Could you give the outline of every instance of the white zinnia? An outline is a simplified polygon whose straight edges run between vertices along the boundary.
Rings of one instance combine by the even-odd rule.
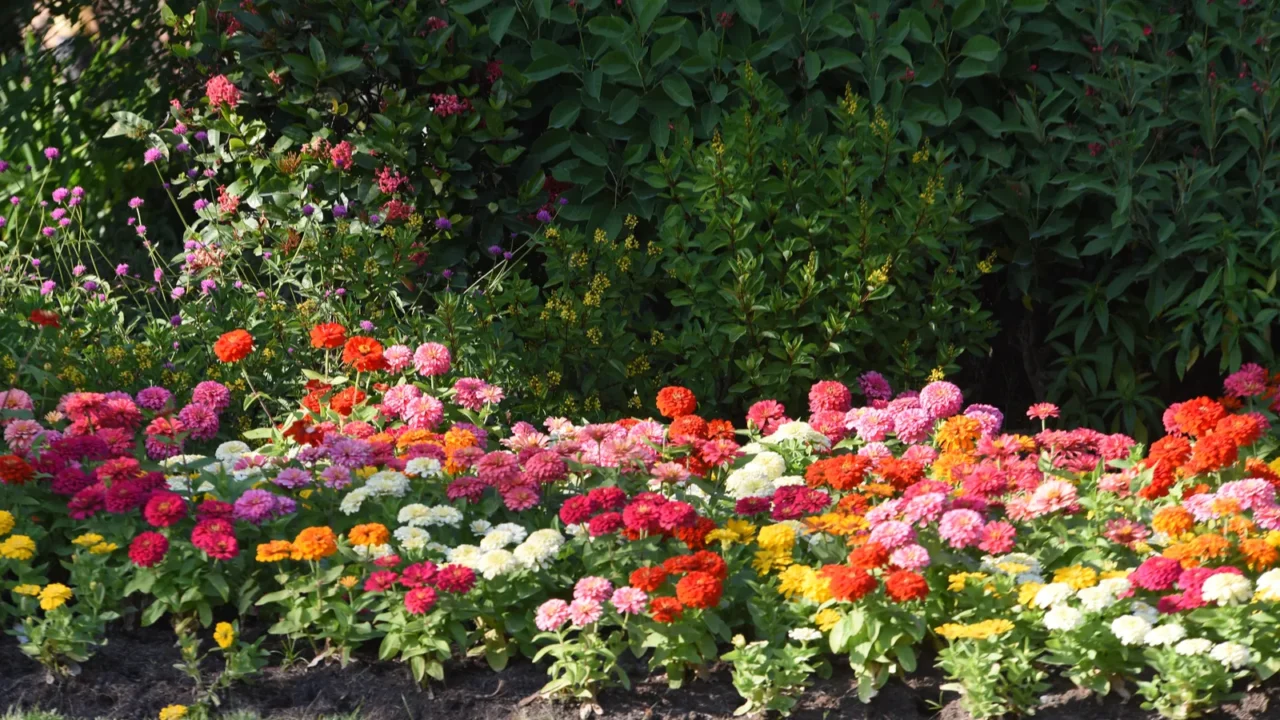
[[[1221,663],[1230,670],[1237,670],[1244,667],[1250,663],[1251,657],[1250,648],[1242,644],[1231,642],[1225,642],[1214,646],[1210,652],[1210,657]]]
[[[761,441],[767,444],[776,444],[786,441],[801,441],[825,448],[830,446],[830,442],[826,436],[816,431],[807,423],[800,421],[791,421],[782,425],[772,434],[766,437]]]
[[[1064,602],[1073,595],[1073,590],[1067,583],[1055,582],[1046,585],[1037,591],[1033,601],[1033,605],[1038,608],[1048,608]]]
[[[516,523],[510,522],[494,525],[492,530],[500,530],[509,533],[512,538],[512,543],[519,543],[524,541],[529,535],[528,531],[522,526]]]
[[[1145,639],[1145,643],[1150,646],[1169,646],[1174,644],[1186,637],[1186,630],[1182,625],[1175,623],[1171,623],[1161,625],[1155,628],[1148,633]]]
[[[454,547],[447,552],[447,558],[450,563],[461,565],[476,570],[480,559],[485,553],[478,547],[474,545],[465,544]]]
[[[397,520],[400,524],[405,524],[417,527],[423,527],[429,524],[430,515],[430,511],[428,507],[419,503],[414,503],[402,507],[398,513]]]
[[[503,549],[509,545],[514,544],[514,539],[511,534],[505,530],[499,529],[493,529],[483,537],[479,544],[480,548],[487,551]]]
[[[1110,625],[1111,632],[1120,640],[1121,644],[1129,646],[1142,644],[1152,629],[1152,625],[1148,620],[1140,616],[1131,614],[1118,617]]]
[[[1280,569],[1272,569],[1258,577],[1257,582],[1256,595],[1258,600],[1273,602],[1280,602]]]
[[[782,456],[775,452],[769,451],[763,451],[753,457],[745,466],[762,472],[771,480],[775,479],[783,475],[786,470],[786,463]]]
[[[1201,655],[1210,651],[1214,644],[1209,640],[1202,638],[1184,639],[1175,646],[1175,650],[1179,655],[1190,656]]]
[[[1202,586],[1201,595],[1206,602],[1215,602],[1218,606],[1236,605],[1248,602],[1252,594],[1252,587],[1250,581],[1243,576],[1227,573],[1221,573],[1212,576],[1205,580]]]
[[[482,536],[488,533],[493,527],[491,523],[486,520],[480,519],[471,522],[469,525],[471,532],[477,535]]]
[[[1045,627],[1052,631],[1069,631],[1080,627],[1084,621],[1083,614],[1078,610],[1068,605],[1058,603],[1045,613],[1043,620]]]
[[[764,471],[758,468],[744,467],[731,472],[725,479],[725,492],[735,500],[739,500],[750,497],[764,497],[772,494],[774,489],[771,480]]]
[[[1118,601],[1113,592],[1108,588],[1100,585],[1081,589],[1076,595],[1085,610],[1092,613],[1100,612]]]
[[[346,495],[341,502],[339,507],[340,511],[347,515],[351,515],[359,511],[363,503],[371,494],[369,490],[365,487],[361,487],[353,490]]]
[[[215,451],[215,457],[220,461],[228,465],[232,464],[238,459],[250,451],[250,447],[244,442],[233,440],[220,444]]]
[[[798,486],[805,485],[806,481],[803,477],[792,475],[787,476],[782,476],[773,480],[772,484],[775,489],[790,486]]]
[[[430,541],[430,534],[425,530],[418,527],[410,526],[404,526],[399,528],[394,532],[394,536],[404,549],[410,551],[415,551],[424,549]]]
[[[446,525],[458,527],[464,519],[461,511],[449,505],[438,505],[430,507],[430,520],[429,525]]]
[[[408,477],[401,473],[393,470],[385,470],[374,473],[368,480],[365,487],[375,494],[382,496],[403,497],[408,491],[410,484]]]
[[[353,547],[354,554],[362,559],[371,560],[375,560],[382,557],[393,554],[394,550],[389,544],[382,544],[380,545],[358,545]]]
[[[493,550],[483,554],[478,560],[477,565],[474,569],[486,579],[491,580],[517,569],[518,565],[513,553],[504,550]]]
[[[808,642],[818,640],[822,638],[822,632],[814,628],[808,627],[801,627],[789,630],[788,637],[799,642]]]
[[[428,457],[420,457],[409,460],[406,464],[405,469],[405,474],[411,477],[424,478],[438,477],[441,473],[441,466],[438,460]]]
[[[1160,614],[1157,609],[1144,602],[1136,601],[1131,604],[1131,613],[1145,619],[1149,624],[1153,625],[1158,621]]]

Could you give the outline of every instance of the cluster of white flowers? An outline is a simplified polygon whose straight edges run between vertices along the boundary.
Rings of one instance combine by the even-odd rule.
[[[234,464],[236,460],[250,452],[250,447],[244,442],[234,440],[225,442],[219,445],[215,451],[214,455],[216,459],[224,464],[229,466]]]
[[[1064,603],[1074,595],[1073,590],[1069,584],[1062,582],[1053,582],[1045,585],[1038,590],[1032,602],[1033,606],[1037,608],[1050,608]]]
[[[442,473],[442,467],[439,461],[433,458],[425,457],[420,457],[409,460],[406,464],[404,472],[410,477],[417,478],[430,478],[439,477]]]
[[[1201,595],[1205,601],[1215,603],[1220,606],[1235,605],[1247,603],[1253,595],[1253,589],[1249,580],[1243,576],[1229,573],[1221,573],[1211,576],[1204,581],[1201,591]]]
[[[397,519],[399,523],[419,528],[423,528],[435,526],[449,526],[456,527],[460,525],[463,519],[463,514],[458,509],[448,505],[438,505],[429,507],[419,503],[414,503],[402,507],[398,514]]]
[[[388,544],[382,544],[378,545],[359,545],[352,547],[356,556],[365,560],[374,560],[394,553],[393,548]]]
[[[1130,587],[1129,581],[1124,578],[1109,578],[1101,581],[1095,586],[1081,589],[1077,594],[1077,598],[1086,612],[1097,613],[1115,604],[1119,599],[1119,595]]]
[[[517,561],[524,567],[531,569],[543,569],[553,561],[565,543],[565,537],[553,529],[547,528],[535,531],[516,547],[513,553]]]
[[[788,637],[799,642],[807,642],[819,640],[823,637],[822,632],[815,628],[807,627],[793,628],[788,633]]]
[[[786,470],[786,463],[782,456],[772,451],[762,450],[751,459],[746,465],[731,472],[725,479],[725,491],[736,500],[751,497],[764,497],[772,494],[775,488],[774,481],[782,477]]]
[[[558,554],[566,541],[564,536],[554,529],[540,529],[530,534],[526,529],[514,523],[503,523],[488,529],[478,545],[464,544],[447,550],[446,555],[449,562],[469,567],[487,579],[492,579],[520,569],[538,569],[546,567]],[[514,550],[507,550],[511,545],[515,545]]]
[[[408,492],[410,484],[409,478],[400,472],[389,470],[385,470],[372,474],[363,486],[353,489],[344,497],[339,506],[340,511],[348,515],[358,512],[362,506],[364,501],[371,497],[402,497]]]
[[[1027,553],[1009,553],[1001,556],[983,556],[981,563],[981,571],[991,574],[1002,574],[1008,576],[1013,576],[1016,584],[1032,583],[1043,584],[1044,580],[1041,573],[1042,567],[1038,559]]]
[[[1110,628],[1112,632],[1123,645],[1130,646],[1142,644],[1152,631],[1152,623],[1145,618],[1134,614],[1119,616],[1111,622]]]
[[[1060,602],[1050,607],[1043,617],[1043,622],[1046,628],[1052,631],[1069,631],[1080,627],[1084,622],[1084,615],[1077,609],[1065,603]]]
[[[1224,642],[1213,647],[1209,654],[1211,658],[1221,663],[1229,670],[1237,670],[1243,668],[1251,662],[1251,651],[1249,647],[1238,643],[1230,642]]]
[[[772,434],[762,439],[761,443],[770,444],[778,444],[788,441],[797,441],[825,448],[830,447],[830,441],[825,435],[813,429],[808,423],[800,421],[791,421],[782,425]]]
[[[1257,600],[1272,602],[1280,602],[1280,569],[1272,569],[1259,576],[1257,580],[1256,595]]]
[[[1154,647],[1166,646],[1170,646],[1178,642],[1186,637],[1186,630],[1181,624],[1175,623],[1167,623],[1156,627],[1146,634],[1144,641],[1146,645]]]
[[[1185,656],[1193,656],[1202,655],[1210,651],[1214,647],[1212,641],[1202,638],[1190,638],[1180,641],[1175,645],[1174,649],[1177,654]]]
[[[406,551],[419,551],[425,549],[431,540],[430,534],[425,530],[419,527],[411,525],[405,525],[395,530],[394,535],[396,539]]]

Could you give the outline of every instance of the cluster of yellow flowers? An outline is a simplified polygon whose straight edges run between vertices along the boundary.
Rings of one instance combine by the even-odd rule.
[[[1014,629],[1014,623],[1004,619],[991,619],[969,624],[947,623],[934,629],[937,634],[949,640],[964,639],[982,640],[1004,634]]]
[[[76,538],[72,541],[75,545],[87,548],[91,554],[100,555],[109,553],[119,548],[118,544],[106,542],[102,535],[94,533],[85,533]]]
[[[794,564],[785,568],[779,575],[779,593],[789,600],[797,596],[809,601],[820,604],[831,599],[830,579],[819,573],[817,569],[804,565]]]
[[[736,544],[746,544],[752,542],[758,529],[748,521],[738,518],[730,518],[726,522],[724,527],[713,530],[706,535],[706,543],[718,542],[726,549]]]
[[[763,575],[773,570],[784,568],[792,564],[792,552],[797,538],[794,529],[784,524],[775,524],[761,528],[756,542],[760,549],[755,553],[755,557],[752,565],[758,574]]]

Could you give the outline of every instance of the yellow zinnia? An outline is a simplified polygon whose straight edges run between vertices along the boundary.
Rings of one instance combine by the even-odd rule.
[[[832,608],[827,608],[818,612],[813,619],[814,624],[821,630],[825,632],[830,631],[841,619],[841,614],[836,610]]]
[[[40,607],[47,612],[58,608],[64,605],[67,601],[71,599],[73,594],[71,589],[65,585],[58,583],[52,583],[39,592]]]
[[[85,533],[72,540],[73,544],[83,547],[89,547],[103,542],[104,538],[98,534],[89,532],[91,533]]]
[[[1076,591],[1097,585],[1098,579],[1098,574],[1093,568],[1079,565],[1075,565],[1058,569],[1054,573],[1053,581],[1067,584]]]
[[[224,650],[230,647],[234,642],[236,638],[236,633],[234,628],[231,623],[225,622],[221,622],[216,625],[213,637],[218,646]]]
[[[20,595],[35,597],[39,595],[41,591],[41,587],[39,585],[29,584],[21,584],[13,587],[13,592]]]
[[[0,536],[6,535],[14,529],[16,522],[14,516],[9,511],[0,510]]]
[[[36,545],[30,537],[23,535],[13,535],[0,542],[0,556],[6,559],[24,561],[29,560],[35,555]]]
[[[160,711],[158,720],[181,720],[187,716],[188,708],[183,705],[174,704],[167,706]]]
[[[100,542],[89,548],[89,553],[97,555],[101,555],[110,553],[118,549],[119,546],[116,543]]]

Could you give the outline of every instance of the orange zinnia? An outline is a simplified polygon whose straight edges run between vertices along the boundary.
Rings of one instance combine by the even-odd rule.
[[[1191,531],[1195,522],[1194,516],[1188,511],[1180,506],[1175,505],[1163,508],[1154,514],[1152,522],[1153,529],[1170,537],[1175,538]]]
[[[340,323],[322,323],[313,327],[310,332],[310,342],[313,348],[329,350],[341,347],[346,341],[346,330]]]
[[[686,388],[678,386],[669,386],[661,389],[657,394],[656,403],[658,410],[662,416],[672,419],[691,414],[696,410],[696,396]]]
[[[259,562],[276,562],[287,559],[292,555],[294,549],[293,544],[286,540],[274,540],[267,543],[258,545],[256,559]]]
[[[1280,556],[1280,552],[1266,541],[1258,538],[1242,540],[1239,546],[1249,568],[1255,571],[1265,570],[1275,565]]]
[[[376,546],[386,544],[391,536],[388,529],[380,523],[369,523],[355,526],[348,533],[348,538],[353,546]]]
[[[318,560],[326,558],[337,552],[337,539],[332,529],[326,526],[308,527],[301,531],[293,543],[291,558],[295,560]]]
[[[213,347],[215,354],[222,363],[234,363],[247,357],[254,348],[253,338],[246,330],[236,329],[224,334],[215,342]]]
[[[363,336],[354,336],[347,340],[343,350],[342,361],[360,372],[367,372],[383,370],[387,367],[382,345],[375,339]]]

